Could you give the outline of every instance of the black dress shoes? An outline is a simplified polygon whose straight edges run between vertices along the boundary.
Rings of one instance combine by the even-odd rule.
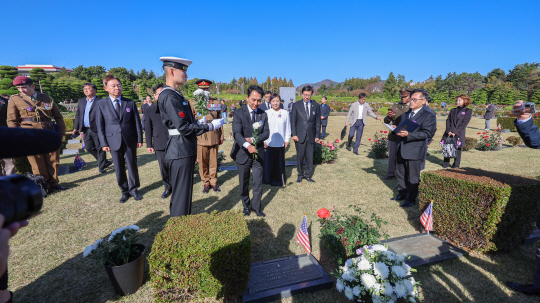
[[[210,185],[204,185],[203,192],[205,194],[209,192],[210,190]]]
[[[132,195],[135,200],[142,200],[143,197],[137,192],[134,193],[136,194],[132,194]]]
[[[359,155],[358,152],[353,152],[355,155]]]
[[[165,199],[170,196],[171,192],[170,190],[165,190],[162,195],[161,198],[164,199]]]
[[[401,207],[410,207],[414,205],[415,203],[414,201],[406,200],[401,204]]]
[[[107,161],[104,166],[104,169],[108,168],[109,166],[113,164],[113,162],[109,161]]]
[[[392,200],[399,201],[404,200],[406,199],[406,195],[399,194],[394,198],[392,198]]]
[[[388,180],[391,179],[392,179],[396,176],[387,176],[385,177],[384,178],[384,179]]]
[[[304,177],[299,176],[297,180],[298,183],[301,183],[303,178]]]
[[[63,186],[57,185],[53,187],[51,187],[51,189],[59,191],[64,190],[65,190],[68,188]]]
[[[99,173],[102,174],[106,173],[106,171],[104,170],[99,170]]]
[[[305,179],[309,182],[313,182],[314,183],[315,182],[312,178],[308,177]]]
[[[244,208],[243,211],[244,216],[249,216],[251,214],[251,210],[248,208]]]
[[[214,186],[212,187],[215,192],[221,192],[221,188],[220,190],[219,186],[215,185],[217,186]]]
[[[533,295],[540,296],[540,289],[537,288],[532,285],[527,285],[510,282],[508,282],[504,283],[510,288],[518,292],[520,292],[527,295]]]
[[[255,210],[256,215],[259,217],[265,217],[266,215],[260,210]]]
[[[124,193],[123,195],[122,193],[122,196],[120,200],[120,203],[124,203],[129,199],[130,195],[128,193]]]

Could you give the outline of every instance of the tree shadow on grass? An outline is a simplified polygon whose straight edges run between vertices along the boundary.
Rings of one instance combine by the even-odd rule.
[[[112,300],[114,301],[122,298],[115,294],[114,290],[102,265],[96,260],[82,257],[82,253],[83,247],[80,253],[52,269],[27,285],[16,290],[14,294],[15,302],[106,302]],[[136,223],[142,230],[147,229],[145,232],[140,233],[139,243],[146,246],[146,256],[151,252],[151,246],[157,233],[159,233],[169,218],[168,214],[159,211],[148,215]],[[143,285],[149,281],[148,264],[145,259],[145,274]],[[37,255],[45,253],[42,252],[36,252]]]

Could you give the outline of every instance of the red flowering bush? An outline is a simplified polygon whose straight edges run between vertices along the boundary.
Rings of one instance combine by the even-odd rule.
[[[340,141],[337,139],[333,142],[331,141],[327,143],[323,142],[325,141],[320,141],[320,144],[315,144],[313,160],[314,164],[332,163],[336,161],[338,156],[337,157],[338,148],[337,143]]]
[[[322,219],[329,218],[330,216],[330,212],[329,210],[325,208],[322,208],[317,211],[317,213],[318,217]]]
[[[386,158],[387,156],[388,150],[388,146],[387,137],[383,134],[386,132],[381,130],[380,133],[375,132],[375,136],[374,143],[372,143],[370,154],[375,158],[379,159]],[[372,141],[371,137],[370,139],[369,137],[368,141]]]
[[[480,138],[478,141],[477,145],[477,149],[482,151],[497,150],[499,147],[499,142],[503,143],[502,142],[502,138],[500,133],[498,132],[493,132],[486,136],[486,132],[482,132],[484,133],[480,134]]]

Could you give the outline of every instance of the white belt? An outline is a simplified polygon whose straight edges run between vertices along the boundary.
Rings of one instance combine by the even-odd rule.
[[[173,136],[178,135],[180,135],[179,131],[176,129],[168,129],[168,131],[169,135]]]

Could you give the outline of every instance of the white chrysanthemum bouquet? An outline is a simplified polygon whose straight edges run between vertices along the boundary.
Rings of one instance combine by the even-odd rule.
[[[253,123],[252,125],[253,129],[253,144],[257,149],[257,145],[259,133],[261,130],[262,125],[263,127],[263,122],[261,119],[261,121]],[[256,159],[258,158],[258,151],[257,151],[253,154],[253,158]]]
[[[344,266],[340,266],[338,273],[336,287],[340,292],[344,292],[345,296],[350,300],[354,300],[358,302],[369,302],[378,303],[385,302],[389,303],[402,302],[415,302],[418,297],[417,284],[411,274],[415,270],[405,263],[406,258],[387,250],[385,246],[378,244],[372,246],[365,246],[357,251],[360,256],[348,259]]]
[[[99,260],[106,266],[117,266],[129,263],[130,257],[137,255],[139,252],[136,246],[131,244],[135,244],[138,239],[139,226],[133,225],[127,227],[123,227],[113,231],[106,239],[99,239],[93,244],[86,247],[83,252],[83,257],[89,256],[94,259]]]
[[[205,91],[202,89],[198,89],[194,91],[193,96],[195,97],[194,104],[195,109],[197,113],[201,116],[206,116],[209,112],[208,107],[207,109],[208,104],[208,100],[210,95],[210,91]]]

